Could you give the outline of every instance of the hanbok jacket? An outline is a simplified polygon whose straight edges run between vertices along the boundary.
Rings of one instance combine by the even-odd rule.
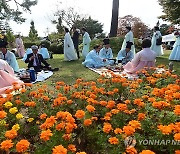
[[[134,55],[132,51],[126,52],[126,50],[124,49],[122,50],[120,50],[117,56],[117,60],[122,60],[122,63],[123,65],[126,64],[134,58]]]
[[[134,32],[130,31],[125,35],[125,38],[122,45],[121,50],[125,49],[127,44],[127,42],[131,42],[134,44],[131,46],[131,50],[135,56],[135,47],[134,42],[133,33]]]
[[[5,57],[3,53],[0,54],[0,59],[2,59],[6,61],[7,61],[8,64],[13,68],[14,72],[19,72],[19,65],[18,64],[15,56],[14,53],[13,53],[9,51],[8,50],[6,54],[5,55]]]
[[[154,67],[155,65],[155,63],[156,53],[149,48],[144,48],[144,49],[137,53],[131,62],[129,62],[124,66],[124,70],[129,73],[137,73],[135,72],[139,71],[145,67]]]
[[[82,64],[86,67],[93,68],[99,68],[104,66],[107,65],[106,62],[103,62],[103,58],[100,57],[98,53],[98,52],[95,51],[97,50],[94,50],[90,51],[87,55],[85,60]]]

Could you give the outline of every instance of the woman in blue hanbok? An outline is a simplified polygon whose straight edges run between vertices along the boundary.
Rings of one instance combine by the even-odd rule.
[[[85,59],[87,55],[88,54],[90,45],[91,39],[85,28],[82,28],[83,38],[83,47],[82,54]]]
[[[157,55],[158,56],[160,56],[164,54],[163,51],[162,45],[157,45],[157,39],[163,36],[161,34],[159,28],[160,27],[155,26],[154,29],[154,33],[152,38],[151,43],[152,44],[150,49],[154,51]]]
[[[0,55],[0,59],[3,59],[4,60],[13,68],[14,72],[19,72],[19,65],[18,64],[15,56],[14,53],[11,52],[6,49],[8,48],[6,48],[8,44],[7,42],[1,42],[0,45],[0,51],[1,51]]]
[[[43,56],[44,59],[49,59],[50,57],[49,53],[47,49],[43,43],[41,46],[41,47],[38,52],[39,53]]]
[[[176,31],[174,35],[176,36],[176,41],[173,47],[173,49],[169,57],[169,60],[175,60],[180,61],[180,32],[177,31],[177,33]]]
[[[107,63],[110,65],[112,65],[116,62],[113,60],[111,59],[113,59],[113,55],[112,50],[110,47],[109,38],[108,40],[107,38],[103,40],[104,44],[104,47],[100,50],[99,55],[101,58],[106,59],[107,59]]]
[[[117,56],[117,60],[123,61],[122,62],[121,61],[122,65],[124,65],[131,61],[134,57],[134,55],[132,51],[131,50],[131,44],[127,43],[126,48],[127,49],[120,50]]]
[[[126,49],[126,47],[127,43],[131,43],[131,50],[135,56],[135,48],[134,43],[133,32],[131,31],[131,27],[129,26],[126,27],[127,31],[127,35],[126,33],[125,38],[122,45],[121,50]]]
[[[69,32],[68,28],[65,28],[65,31],[66,33],[64,37],[64,60],[66,61],[77,60],[78,58],[76,53],[75,50],[73,42]]]
[[[96,45],[93,50],[88,53],[85,60],[82,64],[86,67],[93,68],[98,68],[108,65],[107,60],[107,59],[102,58],[99,56],[99,52],[101,48],[101,47],[100,45]]]
[[[25,61],[27,59],[27,55],[33,53],[31,48],[27,48],[27,49],[22,60]]]

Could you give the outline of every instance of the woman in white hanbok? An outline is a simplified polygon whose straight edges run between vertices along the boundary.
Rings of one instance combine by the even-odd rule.
[[[83,37],[83,47],[82,54],[85,59],[89,51],[91,39],[85,28],[82,28],[82,33],[84,34]]]
[[[177,31],[177,33],[176,31],[174,35],[176,36],[176,41],[173,47],[173,49],[169,57],[169,60],[173,60],[180,61],[180,32]]]
[[[157,39],[163,36],[161,34],[159,28],[160,27],[155,26],[154,28],[154,32],[151,42],[152,44],[150,49],[154,51],[157,55],[158,56],[160,56],[164,54],[163,51],[162,45],[157,45]]]
[[[127,35],[126,33],[125,38],[122,45],[121,50],[122,50],[126,49],[127,43],[131,43],[131,50],[133,53],[134,56],[135,54],[135,48],[134,43],[133,32],[131,31],[131,27],[129,26],[126,27],[127,31]]]
[[[76,53],[75,50],[73,42],[69,32],[69,29],[67,28],[65,28],[65,31],[66,33],[64,37],[64,60],[67,61],[77,60],[78,58]]]

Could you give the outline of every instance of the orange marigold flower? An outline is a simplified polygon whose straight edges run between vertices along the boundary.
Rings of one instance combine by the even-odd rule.
[[[64,129],[66,124],[64,123],[66,122],[62,122],[56,125],[56,130],[58,130],[59,131]]]
[[[99,119],[96,117],[92,117],[91,120],[93,120],[97,121]]]
[[[14,101],[16,102],[15,103],[18,105],[22,103],[22,101],[18,99]]]
[[[85,119],[84,122],[85,127],[86,126],[90,126],[92,124],[92,120],[90,119]]]
[[[145,119],[146,115],[143,113],[139,113],[138,116],[138,120],[140,121]]]
[[[175,109],[174,112],[176,115],[180,115],[180,105],[175,105]]]
[[[19,152],[25,152],[29,147],[30,143],[26,140],[20,140],[16,145],[16,151]]]
[[[158,125],[158,129],[163,133],[161,134],[170,135],[168,134],[172,133],[172,129],[174,129],[170,126],[172,125],[165,126],[161,125]]]
[[[109,144],[114,144],[114,145],[119,143],[119,142],[118,138],[114,137],[110,137],[108,141],[111,143]]]
[[[136,129],[141,129],[141,123],[139,121],[133,120],[131,121],[130,121],[128,125],[131,126]]]
[[[86,154],[86,152],[78,152],[75,154]]]
[[[125,100],[125,102],[124,100],[125,104],[129,104],[130,102],[130,100]]]
[[[107,102],[105,101],[100,101],[100,105],[105,106],[107,105]]]
[[[68,145],[68,150],[73,151],[71,152],[76,152],[76,148],[75,145],[71,144]]]
[[[46,115],[48,114],[44,113],[40,115],[40,119],[44,119],[48,116]]]
[[[2,142],[1,145],[1,149],[6,150],[4,151],[8,151],[11,147],[12,149],[13,145],[12,140],[6,140]]]
[[[36,103],[32,101],[33,102],[25,102],[24,105],[30,107],[35,107],[36,105]]]
[[[62,137],[63,139],[67,141],[71,139],[71,134],[64,134]]]
[[[17,131],[13,129],[12,129],[8,131],[6,131],[5,136],[6,137],[9,139],[14,139],[17,135]]]
[[[145,103],[144,105],[144,101],[143,103],[141,99],[135,99],[134,102],[134,104],[138,105],[140,107],[144,107]]]
[[[82,110],[77,110],[75,114],[75,117],[80,119],[84,117],[85,116],[85,112]]]
[[[143,151],[138,154],[155,154],[153,151],[149,150],[143,150]]]
[[[49,130],[43,131],[42,131],[40,135],[40,139],[45,140],[43,141],[48,141],[53,134],[52,134],[51,130],[47,129]]]
[[[114,131],[115,134],[121,134],[123,132],[122,129],[118,128],[117,127]]]
[[[0,119],[2,119],[6,117],[7,113],[4,111],[0,111]]]
[[[174,140],[179,141],[180,141],[180,133],[176,133],[174,136]]]
[[[180,154],[180,150],[176,150],[175,153],[176,154]]]
[[[106,108],[110,108],[110,109],[114,107],[115,105],[115,101],[109,100],[111,101],[108,101]]]
[[[127,110],[127,106],[128,105],[119,103],[118,105],[117,103],[117,108],[119,111],[123,111]]]
[[[124,133],[129,136],[133,134],[134,134],[135,130],[132,126],[124,126],[123,129]]]
[[[91,105],[87,105],[86,108],[89,112],[94,112],[95,111],[95,107]]]
[[[127,147],[126,149],[126,153],[129,154],[137,154],[137,150],[133,147]]]
[[[63,145],[57,145],[59,146],[55,146],[52,150],[53,150],[53,153],[51,154],[67,154],[67,149],[62,146]]]
[[[104,123],[103,130],[105,133],[109,133],[112,129],[112,127],[110,123]]]

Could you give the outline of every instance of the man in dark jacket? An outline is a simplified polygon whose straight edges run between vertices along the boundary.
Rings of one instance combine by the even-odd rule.
[[[38,46],[34,45],[30,48],[32,49],[33,53],[28,54],[26,59],[25,62],[26,63],[28,63],[28,68],[32,67],[36,70],[35,71],[39,72],[40,71],[44,68],[48,70],[52,70],[51,66],[44,60],[41,54],[37,53],[38,51]],[[44,66],[42,64],[43,62]]]
[[[72,38],[74,46],[74,48],[75,48],[77,53],[78,59],[80,58],[78,46],[79,46],[79,37],[80,33],[79,33],[77,28],[76,30],[76,27],[71,28],[73,29],[73,34]]]

